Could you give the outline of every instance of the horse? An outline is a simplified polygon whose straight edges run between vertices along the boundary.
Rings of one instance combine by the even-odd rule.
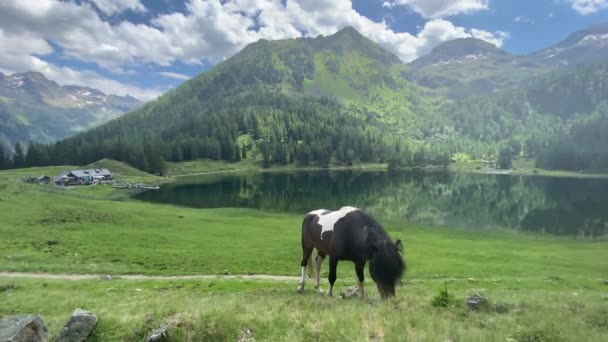
[[[315,289],[320,291],[320,273],[321,265],[325,257],[329,255],[329,288],[326,295],[332,296],[334,283],[337,277],[337,265],[340,260],[353,261],[358,279],[358,291],[360,297],[364,298],[364,266],[369,260],[369,269],[371,277],[376,284],[381,297],[385,299],[395,295],[395,284],[401,278],[406,266],[402,258],[403,245],[401,240],[392,241],[381,225],[373,218],[358,208],[346,206],[336,211],[321,209],[312,211],[305,215],[302,224],[301,240],[303,255],[301,263],[302,274],[298,288],[299,293],[304,290],[306,279],[306,267],[311,265],[312,275],[315,279]],[[313,250],[317,251],[318,255],[313,259]]]

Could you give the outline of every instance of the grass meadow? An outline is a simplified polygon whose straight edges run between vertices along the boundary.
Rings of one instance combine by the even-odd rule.
[[[42,315],[52,336],[56,335],[76,306],[94,311],[100,319],[91,341],[142,341],[152,329],[162,325],[171,326],[172,340],[183,341],[607,341],[608,336],[608,243],[604,240],[586,240],[504,231],[489,231],[428,227],[399,222],[383,222],[392,237],[403,239],[408,269],[395,299],[382,302],[368,276],[366,300],[329,298],[313,292],[311,282],[305,294],[296,294],[296,282],[240,279],[222,279],[221,275],[260,274],[298,276],[301,253],[299,242],[301,215],[280,214],[246,209],[194,209],[129,200],[128,191],[102,186],[61,190],[53,187],[20,182],[22,176],[54,175],[67,167],[0,171],[0,272],[112,274],[111,281],[39,279],[0,276],[0,316],[34,313]],[[218,279],[196,280],[127,280],[119,277],[128,274],[161,275],[218,274]],[[343,261],[338,267],[337,291],[355,283],[354,265]],[[479,311],[468,311],[463,300],[475,291],[489,297],[490,304]],[[447,307],[433,307],[432,300],[446,284],[450,295]],[[126,169],[123,176],[155,181],[168,180],[146,175],[130,175]],[[327,262],[322,273],[326,278]]]

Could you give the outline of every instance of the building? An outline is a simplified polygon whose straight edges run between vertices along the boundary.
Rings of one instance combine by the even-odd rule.
[[[55,179],[55,184],[63,186],[78,185],[87,185],[96,183],[101,181],[105,181],[112,180],[113,176],[110,170],[104,168],[102,169],[74,170],[65,171],[58,175]]]
[[[49,184],[51,179],[49,176],[43,175],[39,177],[38,176],[37,180],[39,184]]]

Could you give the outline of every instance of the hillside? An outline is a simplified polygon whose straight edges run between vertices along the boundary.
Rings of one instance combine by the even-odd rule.
[[[165,173],[165,161],[178,162],[201,159],[236,161],[244,159],[263,162],[263,166],[291,164],[320,166],[365,163],[389,163],[391,167],[405,166],[448,165],[451,156],[462,152],[480,160],[516,157],[539,158],[567,132],[573,121],[597,111],[605,97],[605,64],[554,70],[537,64],[545,73],[514,87],[509,87],[523,79],[522,58],[507,53],[490,44],[474,39],[463,39],[441,44],[429,55],[405,66],[396,57],[351,28],[345,28],[332,36],[274,41],[261,40],[246,47],[239,53],[139,109],[90,131],[56,143],[40,153],[51,163],[84,165],[103,158],[115,159],[152,173]],[[417,74],[416,69],[438,68],[436,77],[425,79],[438,87],[433,91],[405,80]],[[465,94],[475,87],[474,96],[455,101],[445,99],[439,94],[457,89]],[[591,163],[575,162],[587,169],[599,169],[604,161]],[[557,168],[562,164],[540,162],[546,167]]]
[[[402,140],[422,141],[436,134],[435,129],[441,130],[440,119],[433,114],[441,101],[431,99],[424,90],[404,80],[400,73],[406,68],[396,57],[351,28],[346,28],[331,36],[277,41],[259,41],[246,47],[239,53],[141,108],[91,131],[55,144],[51,152],[53,160],[84,164],[106,157],[126,161],[139,168],[153,172],[161,171],[162,160],[177,161],[205,158],[227,160],[253,159],[262,160],[264,164],[309,163],[325,165],[331,162],[345,163],[386,161],[403,148]]]
[[[461,98],[486,94],[499,90],[520,86],[522,81],[541,77],[553,71],[566,70],[581,64],[590,64],[604,61],[608,59],[608,24],[595,26],[576,32],[557,44],[537,52],[522,56],[513,55],[489,43],[473,38],[457,39],[443,43],[434,48],[430,54],[421,57],[409,64],[410,70],[405,74],[408,79],[420,85],[433,89],[439,94],[454,98]]]
[[[604,133],[608,119],[608,63],[603,63],[577,67],[545,76],[516,89],[497,92],[495,94],[470,98],[446,105],[442,110],[446,117],[453,123],[458,142],[453,143],[454,148],[477,151],[479,157],[489,153],[496,145],[508,148],[513,156],[523,155],[537,159],[537,164],[541,167],[552,169],[608,171],[608,156],[605,148],[608,144]],[[471,141],[476,141],[475,147],[471,147]]]
[[[30,141],[46,143],[69,136],[113,119],[128,111],[141,105],[140,101],[132,97],[126,96],[107,95],[95,89],[70,85],[62,86],[45,78],[41,73],[33,72],[28,72],[9,75],[0,74],[0,145],[10,150],[18,140],[23,143]]]

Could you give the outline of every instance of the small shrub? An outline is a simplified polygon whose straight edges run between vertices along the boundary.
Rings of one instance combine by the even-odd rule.
[[[432,301],[432,305],[435,307],[448,307],[453,305],[455,301],[454,296],[449,293],[447,285],[447,281],[445,284],[444,282],[444,288],[439,290],[439,293],[433,297]]]
[[[585,320],[588,325],[594,327],[599,328],[604,330],[608,330],[608,308],[604,307],[600,307],[593,310],[587,314]]]
[[[520,331],[513,335],[514,339],[519,342],[555,342],[563,340],[560,333],[554,325],[549,325],[542,328],[537,328],[525,330]]]
[[[0,293],[3,292],[7,292],[16,288],[16,285],[14,284],[4,284],[0,285]]]

